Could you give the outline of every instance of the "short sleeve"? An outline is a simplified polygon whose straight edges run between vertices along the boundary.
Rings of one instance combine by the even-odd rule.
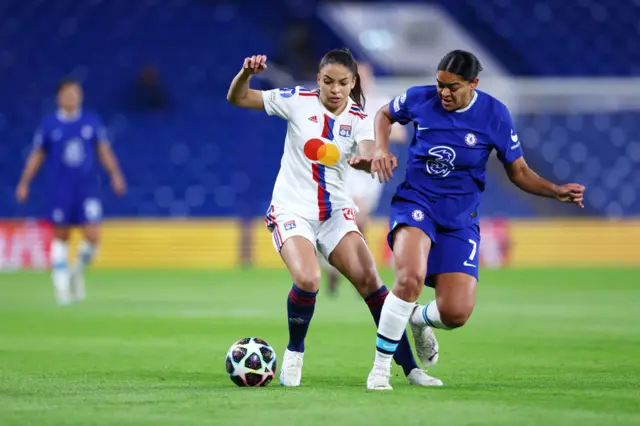
[[[355,129],[354,139],[356,143],[360,144],[359,143],[366,140],[375,140],[374,131],[374,121],[371,115],[367,115],[364,119],[358,121],[358,123]]]
[[[32,141],[32,145],[34,149],[43,149],[45,152],[49,150],[50,144],[46,134],[45,127],[43,121],[36,130],[33,137]]]
[[[414,87],[408,89],[405,93],[393,99],[389,104],[389,111],[394,120],[404,125],[413,120],[412,105],[415,105],[418,92],[418,88]]]
[[[44,137],[43,132],[41,128],[36,129],[36,130],[34,134],[32,143],[34,148],[42,148],[44,143]]]
[[[110,143],[110,142],[106,128],[103,122],[99,116],[95,116],[95,131],[96,143]]]
[[[498,113],[500,115],[499,119],[499,123],[493,136],[493,144],[497,152],[498,159],[505,165],[511,163],[524,155],[520,141],[508,109],[503,105],[501,109]]]
[[[286,120],[290,118],[294,103],[299,91],[299,87],[293,88],[282,88],[263,91],[262,92],[264,108],[267,114],[271,116],[275,115]]]

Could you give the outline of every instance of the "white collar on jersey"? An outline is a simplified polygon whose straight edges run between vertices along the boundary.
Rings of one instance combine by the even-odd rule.
[[[344,110],[338,115],[335,114],[327,109],[325,105],[322,102],[318,96],[317,101],[319,104],[324,110],[327,115],[335,119],[339,117],[343,114],[347,114],[351,109],[354,106],[359,107],[360,111],[364,112],[353,99],[349,96],[347,104]]]
[[[478,95],[476,91],[474,89],[474,95],[468,106],[462,109],[457,110],[454,112],[460,113],[464,112],[468,110],[473,106],[477,99]]]
[[[62,110],[63,109],[58,109],[56,112],[56,116],[60,121],[65,122],[70,122],[75,121],[81,117],[82,113],[82,109],[78,108],[75,113],[69,114]]]

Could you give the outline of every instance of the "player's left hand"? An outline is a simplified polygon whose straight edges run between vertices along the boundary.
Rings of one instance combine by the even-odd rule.
[[[371,172],[371,166],[373,159],[372,157],[354,156],[348,160],[348,164],[354,169],[363,171],[369,173]]]
[[[393,175],[393,171],[397,168],[397,159],[394,154],[386,151],[377,150],[375,155],[372,160],[371,172],[372,178],[377,176],[380,183],[386,183],[390,181]]]
[[[123,176],[120,174],[116,174],[111,177],[111,185],[113,190],[115,194],[119,196],[123,196],[126,192],[127,188],[126,187],[126,183]]]
[[[585,186],[574,183],[570,183],[558,187],[556,198],[558,201],[566,203],[572,203],[583,209],[584,209],[583,201],[584,197]]]

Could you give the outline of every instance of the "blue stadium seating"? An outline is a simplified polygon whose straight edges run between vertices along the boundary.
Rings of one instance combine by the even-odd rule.
[[[266,209],[280,161],[285,123],[260,113],[232,108],[225,99],[227,85],[248,52],[278,53],[286,23],[305,18],[314,28],[323,25],[312,15],[317,1],[278,1],[266,10],[262,1],[242,1],[242,8],[233,2],[176,0],[43,2],[38,0],[6,0],[0,4],[0,72],[0,136],[3,145],[0,151],[0,217],[43,214],[41,177],[34,185],[34,197],[26,207],[17,205],[12,195],[34,131],[43,112],[53,107],[55,85],[62,75],[72,74],[85,82],[87,106],[102,113],[130,186],[129,195],[120,201],[105,189],[105,210],[111,216],[259,216]],[[442,0],[438,2],[489,47],[510,53],[502,58],[514,73],[526,75],[625,75],[640,72],[628,55],[639,53],[635,38],[640,9],[632,0],[609,3],[606,8],[586,0],[573,7],[554,2],[493,0],[486,2]],[[640,135],[637,113],[619,112],[602,115],[524,115],[515,117],[530,163],[544,175],[558,180],[573,179],[589,184],[588,210],[591,214],[640,215],[640,140],[627,140],[629,135]],[[552,207],[519,193],[506,181],[499,165],[491,164],[483,213],[496,216],[527,216],[541,214],[571,214],[564,206]],[[126,106],[139,69],[152,63],[160,72],[170,100],[166,110],[144,112]],[[316,57],[338,38],[330,34],[314,46]],[[394,187],[389,185],[384,195],[387,201]],[[566,28],[571,28],[573,37],[566,39]]]

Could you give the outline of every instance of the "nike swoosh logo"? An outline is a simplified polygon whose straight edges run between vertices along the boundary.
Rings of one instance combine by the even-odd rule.
[[[419,126],[418,125],[417,130],[421,131],[423,130],[427,130],[430,128],[426,127],[423,127]]]
[[[520,147],[520,142],[517,142],[517,143],[511,146],[510,149],[513,150],[518,149],[516,148]]]
[[[430,361],[432,361],[435,356],[438,355],[438,352],[435,352],[435,353],[427,359]]]
[[[394,349],[394,345],[388,344],[389,343],[384,343],[380,346],[382,346],[382,349],[386,350],[390,350],[389,351]]]
[[[467,262],[468,261],[464,261],[463,265],[466,266],[475,268],[476,266]]]
[[[517,142],[518,142],[518,136],[516,133],[515,135],[512,129],[511,134],[511,136],[510,134],[511,139],[514,143]]]

